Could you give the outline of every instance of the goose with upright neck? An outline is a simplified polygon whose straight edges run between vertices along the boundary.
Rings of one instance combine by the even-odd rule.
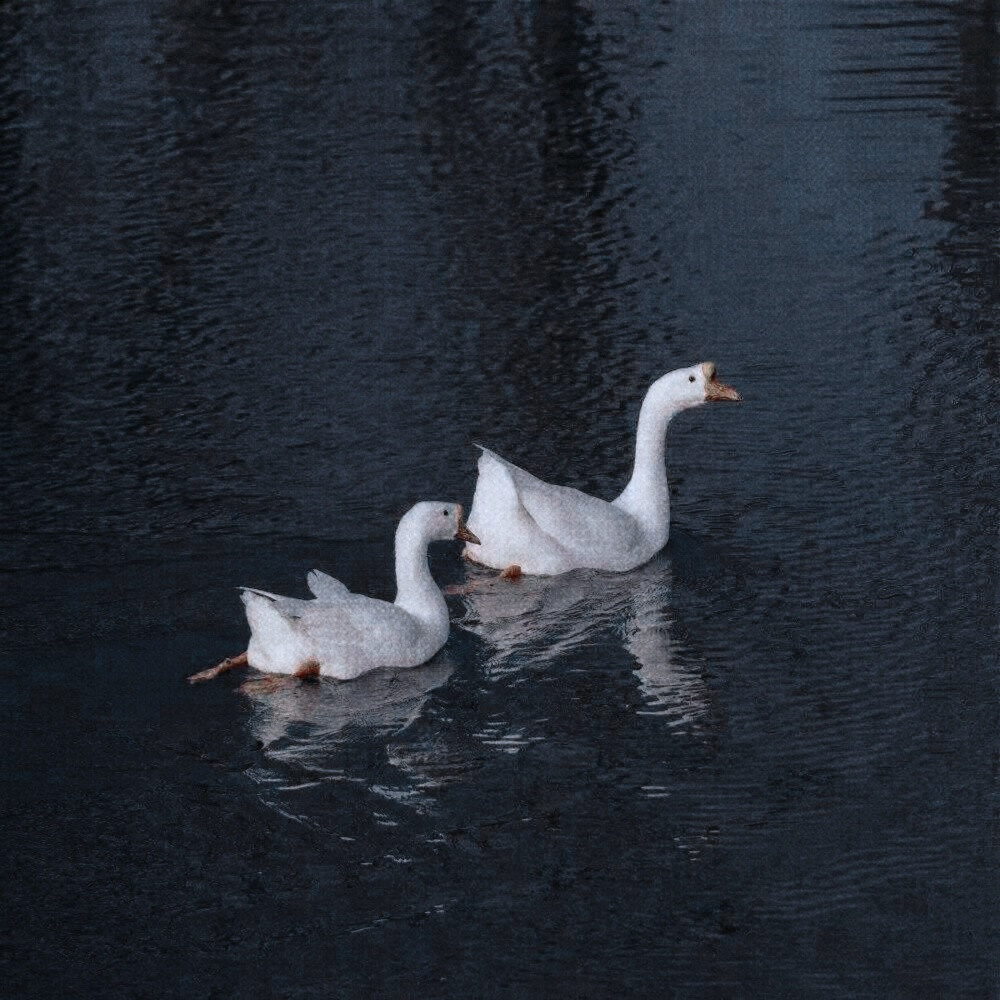
[[[432,658],[447,641],[450,617],[444,597],[430,573],[427,548],[432,541],[455,539],[481,545],[479,538],[463,524],[461,504],[425,501],[416,504],[400,519],[395,536],[395,563],[397,594],[393,603],[350,592],[344,584],[315,569],[308,574],[307,583],[315,598],[308,600],[286,597],[251,588],[241,589],[251,636],[246,652],[188,678],[192,683],[208,680],[234,667],[250,666],[266,673],[302,677],[323,675],[346,681],[379,667],[404,668],[417,666]]]
[[[549,484],[482,447],[477,482],[469,520],[469,528],[487,541],[467,544],[463,554],[472,562],[504,570],[508,574],[556,575],[579,567],[623,572],[647,562],[666,543],[669,532],[669,493],[665,464],[665,440],[668,423],[681,411],[712,401],[739,401],[739,393],[718,381],[714,363],[708,362],[664,374],[649,387],[641,407],[636,434],[635,458],[631,478],[622,493],[610,503],[572,488]]]

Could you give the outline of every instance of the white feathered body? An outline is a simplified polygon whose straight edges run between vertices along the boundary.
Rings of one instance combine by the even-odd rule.
[[[572,488],[548,484],[487,449],[481,449],[476,487],[468,527],[483,538],[483,545],[467,545],[464,554],[474,562],[500,569],[517,564],[525,574],[554,575],[581,567],[624,572],[649,560],[666,542],[666,530],[651,530],[615,502],[607,502]]]
[[[339,581],[314,569],[307,577],[314,599],[305,600],[277,595],[251,588],[241,590],[251,634],[246,657],[250,666],[272,674],[318,673],[347,681],[378,667],[398,668],[418,666],[432,658],[448,639],[449,623],[447,604],[430,573],[427,556],[428,542],[466,536],[461,505],[423,501],[411,508],[398,524],[395,541],[397,596],[394,603],[352,593]]]
[[[332,601],[317,595],[316,600],[297,600],[247,588],[241,592],[252,635],[247,649],[249,665],[264,672],[291,674],[311,664],[317,665],[321,674],[346,681],[378,667],[412,667],[424,663],[438,651],[447,639],[448,629],[447,611],[439,621],[421,620],[397,605],[344,590],[344,595]]]
[[[546,576],[584,568],[622,572],[645,563],[665,545],[669,533],[670,507],[665,465],[665,440],[668,423],[677,413],[712,399],[739,400],[737,392],[717,382],[714,363],[709,362],[664,374],[649,387],[640,409],[635,440],[635,456],[631,478],[622,493],[610,503],[574,489],[547,483],[484,448],[478,462],[479,473],[468,526],[484,543],[466,545],[465,554],[472,561],[496,568],[519,566],[523,573]]]

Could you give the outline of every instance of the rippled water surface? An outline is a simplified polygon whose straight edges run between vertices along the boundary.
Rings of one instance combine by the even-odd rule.
[[[10,3],[0,11],[0,258],[2,494],[3,994],[12,996],[511,997],[1000,997],[998,515],[1000,456],[1000,10],[983,2],[511,3]],[[711,358],[745,403],[682,414],[668,437],[674,524],[666,550],[635,573],[493,583],[441,546],[431,560],[441,585],[477,583],[451,602],[451,641],[427,667],[246,697],[232,677],[192,690],[181,679],[246,644],[237,584],[300,594],[314,565],[373,595],[392,597],[392,526],[415,498],[471,500],[476,440],[548,479],[612,497],[629,474],[632,431],[645,386],[663,371]]]

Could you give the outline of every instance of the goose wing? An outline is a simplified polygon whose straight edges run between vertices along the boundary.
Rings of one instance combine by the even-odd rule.
[[[481,448],[484,458],[497,466],[509,480],[522,508],[540,530],[559,545],[581,560],[580,564],[609,568],[641,544],[641,534],[637,522],[625,512],[610,503],[572,488],[547,483],[485,448]]]
[[[358,665],[393,666],[405,652],[413,648],[420,640],[419,624],[408,612],[389,602],[349,593],[331,604],[321,600],[306,602],[300,621],[301,628],[314,644],[321,659]]]
[[[339,601],[351,596],[351,592],[342,582],[319,570],[313,569],[307,574],[307,586],[316,599],[325,602]]]
[[[294,620],[300,619],[304,611],[312,604],[313,600],[301,599],[280,595],[250,587],[244,587],[240,588],[242,595],[251,594],[266,599],[270,607],[285,619]],[[244,595],[244,603],[246,599]]]

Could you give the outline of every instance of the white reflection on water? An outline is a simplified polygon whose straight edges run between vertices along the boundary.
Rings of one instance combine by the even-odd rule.
[[[454,664],[443,655],[420,667],[404,670],[376,670],[349,682],[323,681],[285,687],[275,692],[254,696],[255,710],[251,724],[254,736],[262,743],[270,756],[279,759],[292,756],[301,764],[306,757],[323,760],[331,748],[366,731],[371,735],[396,733],[410,725],[419,715],[430,692],[444,684],[453,672]]]
[[[371,813],[376,825],[396,825],[399,808],[420,813],[433,812],[436,789],[466,778],[496,755],[515,754],[557,732],[566,722],[550,693],[525,698],[533,684],[546,685],[555,678],[544,675],[558,658],[575,674],[596,671],[616,685],[634,678],[635,694],[623,699],[638,715],[659,717],[671,728],[697,731],[710,710],[710,692],[702,677],[704,666],[680,636],[671,606],[672,574],[670,560],[664,556],[626,575],[580,571],[552,578],[526,577],[514,583],[471,569],[462,626],[483,640],[476,648],[477,700],[459,725],[447,693],[428,710],[430,695],[450,681],[461,644],[413,670],[376,671],[349,682],[324,681],[291,686],[254,697],[250,734],[263,745],[264,760],[249,772],[261,789],[262,798],[284,815],[312,826],[339,823],[322,789],[330,783],[351,783],[367,789],[383,803]],[[659,791],[652,787],[643,793],[655,797]]]
[[[640,714],[664,716],[673,725],[690,725],[706,715],[710,693],[701,676],[697,659],[677,636],[671,610],[672,573],[669,558],[663,555],[629,573],[615,574],[585,570],[552,577],[524,577],[516,581],[500,580],[475,570],[470,572],[470,589],[464,596],[467,613],[461,624],[487,642],[488,650],[481,669],[494,681],[540,669],[562,655],[600,644],[604,650],[609,636],[617,638],[636,663],[635,672],[642,698]]]
[[[289,686],[270,693],[253,695],[254,709],[250,724],[252,736],[262,744],[265,762],[248,773],[261,787],[262,797],[286,816],[312,825],[312,818],[289,811],[288,793],[305,791],[328,782],[349,782],[368,786],[383,799],[421,809],[420,792],[443,783],[448,772],[463,773],[469,765],[447,747],[398,749],[390,742],[419,719],[432,692],[446,683],[454,671],[454,663],[446,652],[421,667],[404,670],[377,670],[348,682],[324,681]],[[401,783],[392,783],[390,771],[382,782],[372,783],[372,754],[384,749],[388,763],[405,777]],[[281,801],[271,800],[275,793],[282,793]]]
[[[473,731],[453,724],[446,693],[427,709],[433,693],[447,685],[456,667],[455,650],[444,650],[428,664],[414,669],[375,671],[348,682],[324,681],[287,686],[271,693],[250,693],[254,708],[249,724],[252,738],[261,743],[262,759],[246,773],[258,784],[261,800],[281,815],[311,828],[342,831],[343,814],[327,793],[332,786],[353,785],[374,797],[368,819],[377,827],[397,827],[401,813],[430,813],[436,809],[436,792],[444,786],[464,780],[483,765],[484,759],[499,751],[509,751],[518,742],[498,729],[495,740],[478,738],[490,731],[490,716]]]
[[[699,663],[688,648],[675,637],[676,628],[671,617],[668,603],[671,578],[669,561],[661,564],[652,563],[633,574],[634,586],[628,600],[628,614],[622,630],[625,646],[637,662],[636,671],[645,706],[637,710],[641,714],[664,716],[672,726],[692,725],[707,713],[710,697],[709,690],[698,669]]]

